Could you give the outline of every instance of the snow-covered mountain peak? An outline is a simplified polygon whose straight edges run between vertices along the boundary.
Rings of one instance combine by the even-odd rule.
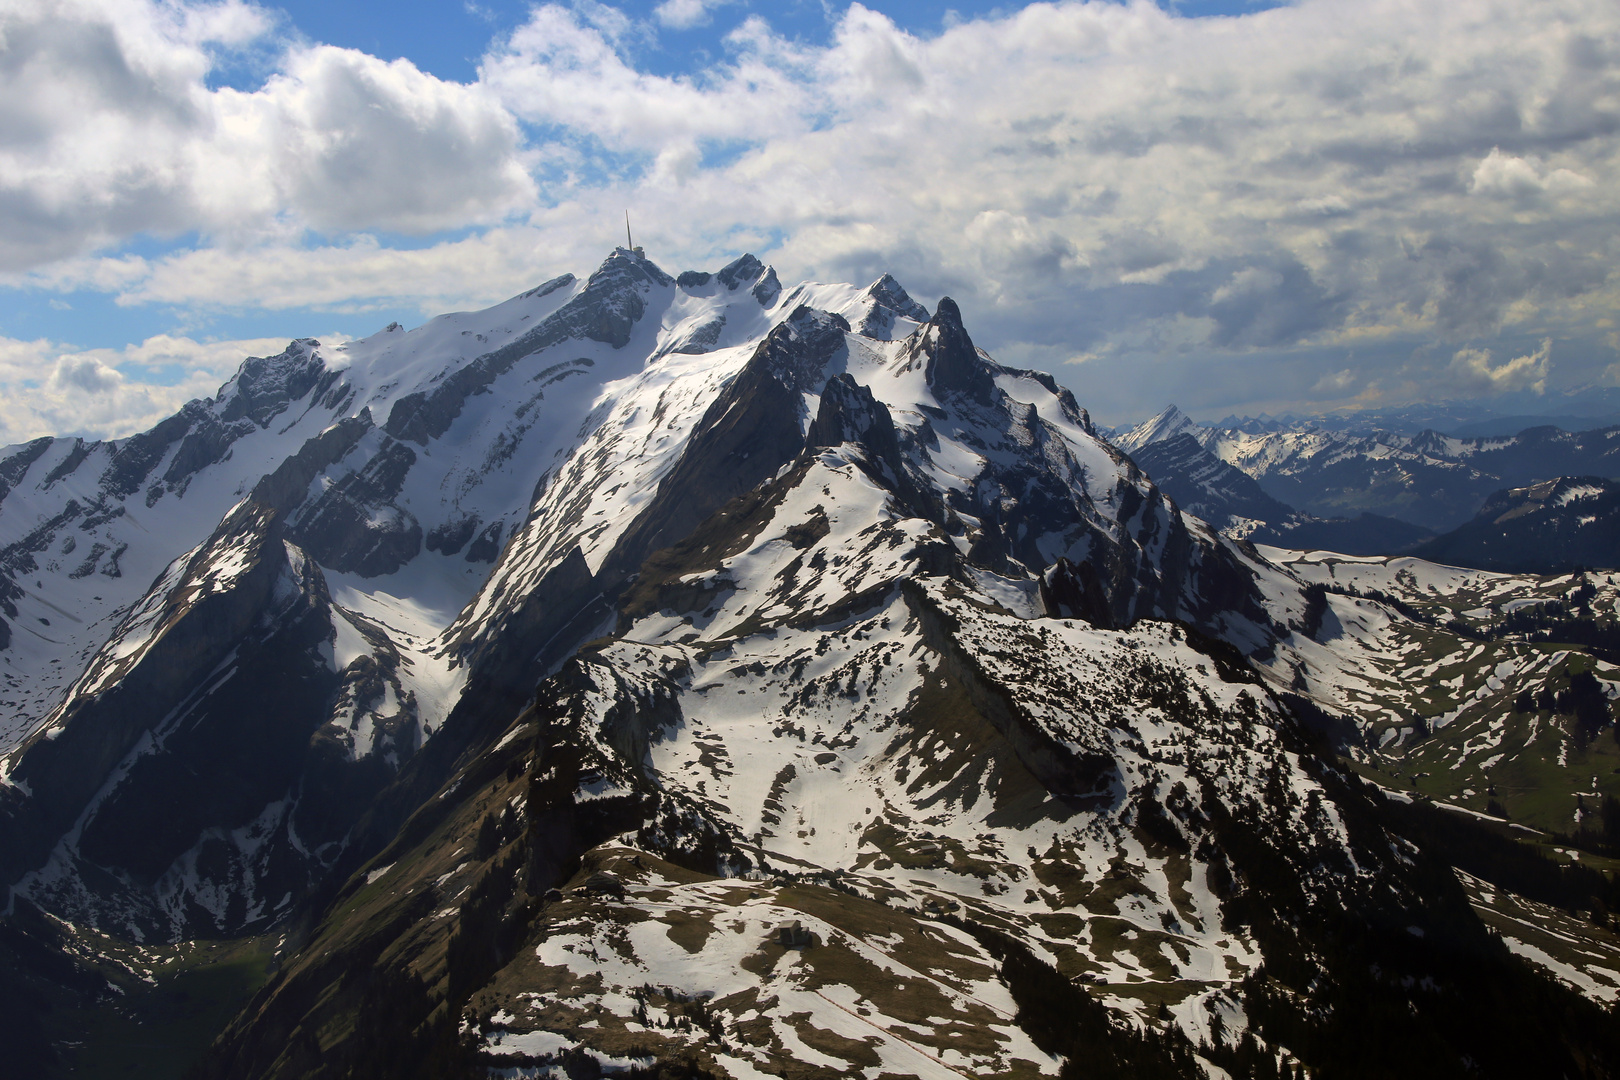
[[[744,289],[765,309],[774,306],[782,290],[773,268],[763,263],[754,255],[746,253],[714,273],[690,270],[681,273],[674,281],[682,291],[695,296],[712,296]]]
[[[886,273],[865,290],[860,299],[867,310],[857,318],[847,311],[858,332],[864,336],[886,340],[909,335],[917,327],[927,322],[930,316],[926,308],[911,297],[896,279]]]
[[[214,398],[220,420],[228,424],[246,417],[262,428],[293,401],[301,398],[326,370],[319,340],[306,338],[293,340],[282,353],[274,357],[245,359],[235,374],[221,388]]]
[[[898,314],[919,323],[927,321],[929,314],[925,307],[913,299],[903,287],[892,275],[885,273],[868,287],[867,292],[874,300]]]
[[[1184,432],[1202,435],[1204,431],[1176,406],[1172,404],[1156,415],[1112,439],[1116,446],[1129,453],[1152,443],[1167,441]]]

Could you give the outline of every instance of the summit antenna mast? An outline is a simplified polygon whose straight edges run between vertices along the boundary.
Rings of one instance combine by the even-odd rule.
[[[625,214],[626,221],[627,249],[634,250],[634,247],[631,235],[630,223],[628,213],[626,209]]]

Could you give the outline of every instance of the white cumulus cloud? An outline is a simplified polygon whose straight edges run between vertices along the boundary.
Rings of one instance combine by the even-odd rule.
[[[710,23],[715,10],[736,0],[664,0],[653,9],[654,18],[664,26],[672,29],[689,29]]]
[[[1476,193],[1491,195],[1522,196],[1547,192],[1572,192],[1591,187],[1593,183],[1589,178],[1567,168],[1549,170],[1526,158],[1503,153],[1499,148],[1493,148],[1474,171],[1471,179],[1470,190]]]
[[[520,159],[520,137],[514,119],[482,88],[437,80],[404,61],[387,63],[360,52],[323,46],[290,48],[263,87],[249,92],[206,85],[219,53],[259,41],[273,24],[261,10],[237,0],[206,4],[136,0],[16,0],[0,10],[0,269],[23,270],[116,243],[137,234],[198,232],[240,239],[304,228],[428,230],[494,220],[533,201],[534,184]]]
[[[1535,351],[1495,364],[1491,349],[1467,348],[1455,351],[1446,370],[1456,384],[1454,389],[1464,394],[1477,394],[1528,389],[1539,394],[1544,392],[1552,344],[1551,339],[1544,339]]]

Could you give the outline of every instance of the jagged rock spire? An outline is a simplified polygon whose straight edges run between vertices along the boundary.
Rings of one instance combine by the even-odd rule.
[[[989,367],[981,360],[973,343],[963,325],[960,310],[949,296],[941,298],[933,318],[921,332],[921,347],[927,356],[925,373],[928,384],[936,393],[961,395],[988,404],[993,399],[994,383]]]

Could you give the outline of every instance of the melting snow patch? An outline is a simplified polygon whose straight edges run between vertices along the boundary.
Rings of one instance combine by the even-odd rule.
[[[515,726],[503,736],[501,740],[494,746],[490,752],[492,754],[499,751],[521,735],[526,729],[526,725],[520,724]]]
[[[1535,946],[1504,934],[1503,941],[1509,950],[1542,967],[1553,974],[1560,980],[1592,997],[1605,1002],[1611,1002],[1620,997],[1620,988],[1601,984],[1588,973],[1558,960]]]
[[[1560,494],[1556,500],[1556,504],[1560,506],[1566,506],[1573,502],[1589,498],[1597,497],[1603,495],[1603,489],[1594,485],[1576,485],[1568,488]]]
[[[496,1030],[490,1035],[483,1048],[489,1054],[501,1056],[515,1056],[540,1057],[558,1055],[574,1047],[574,1042],[565,1036],[547,1031],[536,1031],[518,1034],[511,1034]]]

